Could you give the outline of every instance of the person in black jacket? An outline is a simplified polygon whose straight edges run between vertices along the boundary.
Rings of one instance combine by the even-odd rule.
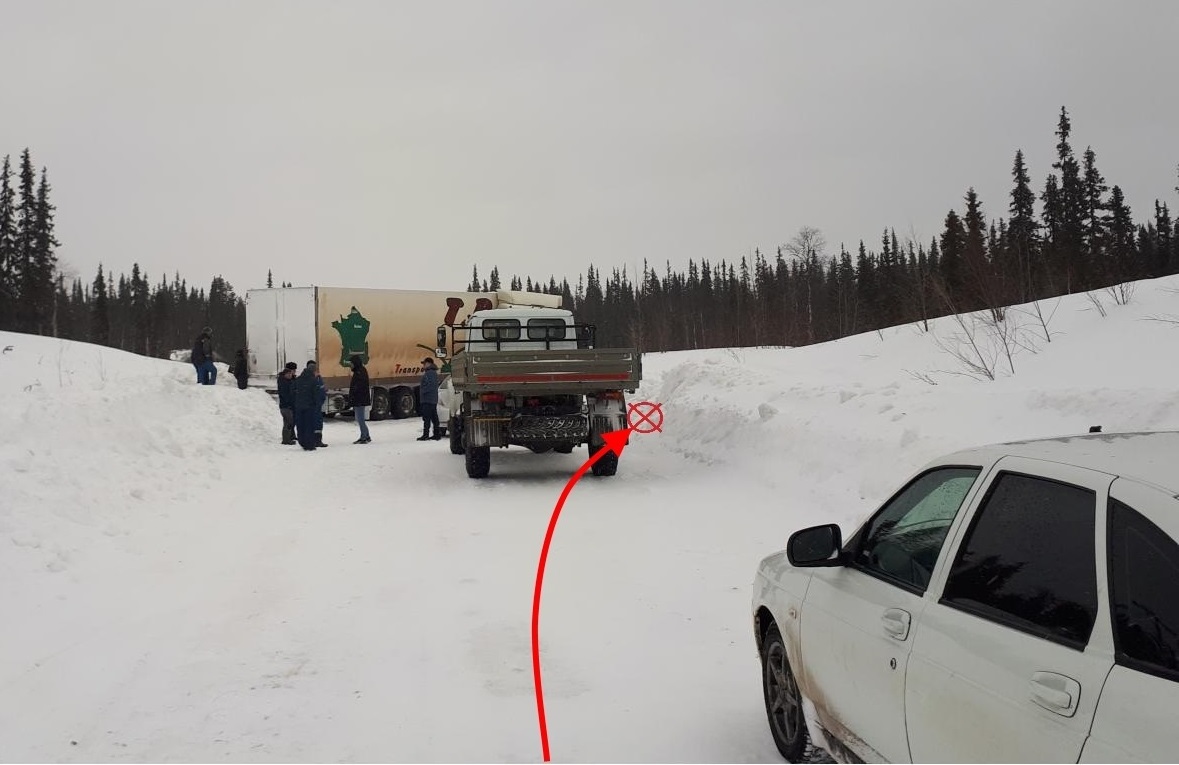
[[[369,385],[369,377],[360,355],[353,355],[351,359],[352,375],[350,383],[349,396],[356,421],[360,430],[360,436],[354,444],[366,444],[371,442],[369,431],[366,420],[368,409],[371,404],[371,391]]]
[[[304,450],[312,451],[317,447],[319,438],[316,432],[317,413],[316,404],[317,395],[316,362],[312,360],[307,362],[303,371],[294,382],[295,415],[297,440]]]
[[[295,374],[298,365],[294,362],[288,362],[279,376],[277,381],[279,409],[283,419],[282,438],[282,444],[288,445],[297,443],[295,436]]]
[[[243,348],[236,351],[235,359],[229,371],[235,377],[239,389],[246,389],[248,386],[249,373],[248,364],[245,354],[246,352]]]
[[[212,329],[205,326],[194,342],[190,357],[191,362],[196,370],[198,384],[211,385],[216,384],[217,369],[215,365],[212,344]]]

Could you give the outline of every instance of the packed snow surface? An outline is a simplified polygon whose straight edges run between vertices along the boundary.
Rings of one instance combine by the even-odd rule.
[[[491,478],[473,482],[444,442],[416,442],[420,421],[373,422],[371,444],[359,446],[351,419],[326,421],[327,448],[310,452],[279,444],[280,420],[274,401],[263,390],[238,390],[222,366],[217,386],[197,386],[192,366],[71,342],[0,332],[0,759],[17,761],[540,761],[530,654],[530,612],[539,551],[555,500],[587,453],[536,455],[518,448],[493,452]],[[662,404],[663,432],[632,436],[615,478],[584,478],[574,489],[557,526],[546,573],[541,625],[542,659],[554,761],[776,761],[763,710],[748,601],[755,566],[800,526],[835,521],[848,532],[924,462],[948,450],[988,442],[1104,430],[1178,427],[1179,279],[1142,282],[1127,306],[1104,293],[1041,301],[1047,331],[1029,305],[1008,310],[1010,363],[996,338],[979,326],[975,340],[997,379],[981,379],[953,354],[969,346],[963,327],[948,318],[803,348],[709,350],[645,355],[641,399]]]

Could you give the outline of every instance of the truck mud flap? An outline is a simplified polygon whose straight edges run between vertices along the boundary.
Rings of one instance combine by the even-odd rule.
[[[626,415],[621,413],[617,414],[611,413],[606,415],[596,414],[593,417],[593,431],[595,446],[605,442],[601,439],[601,434],[618,430],[626,429]]]
[[[525,442],[583,442],[589,435],[589,424],[587,418],[575,415],[559,416],[520,415],[511,419],[508,432],[509,438],[514,441]]]
[[[508,423],[508,418],[485,418],[472,418],[467,433],[467,438],[470,445],[475,447],[494,446],[506,446],[505,436]]]

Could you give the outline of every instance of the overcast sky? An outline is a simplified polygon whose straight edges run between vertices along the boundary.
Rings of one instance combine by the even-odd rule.
[[[264,285],[267,269],[296,284],[452,289],[467,285],[472,267],[575,282],[591,261],[604,271],[650,263],[684,269],[689,259],[738,260],[758,247],[771,254],[803,225],[818,226],[834,251],[863,239],[876,248],[884,226],[927,242],[973,184],[989,217],[1006,213],[1012,156],[1023,147],[1038,194],[1052,161],[1059,108],[1069,107],[1078,156],[1091,143],[1108,183],[1122,186],[1139,222],[1161,197],[1179,210],[1179,1],[986,2],[595,1],[459,2],[205,0],[162,2],[0,0],[0,45],[6,73],[0,89],[0,154],[18,155],[27,146],[52,183],[62,264],[91,281],[98,263],[126,274],[137,261],[155,282],[165,270],[202,284],[220,273],[240,292]]]

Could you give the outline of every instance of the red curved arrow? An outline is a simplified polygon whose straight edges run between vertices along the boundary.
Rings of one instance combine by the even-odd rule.
[[[567,498],[576,482],[582,478],[592,465],[608,452],[613,451],[620,457],[627,443],[630,432],[630,428],[623,430],[609,432],[602,434],[605,444],[586,461],[573,475],[565,486],[553,511],[546,533],[541,552],[535,586],[532,613],[532,650],[534,681],[537,703],[542,753],[544,762],[550,762],[550,751],[542,688],[539,646],[539,614],[544,571],[553,534],[560,513]]]

